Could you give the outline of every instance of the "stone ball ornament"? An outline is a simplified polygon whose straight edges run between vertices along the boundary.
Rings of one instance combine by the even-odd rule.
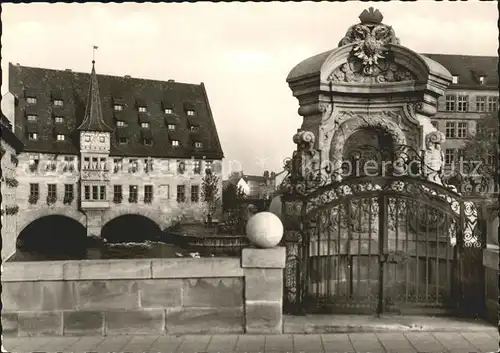
[[[274,214],[270,212],[261,212],[252,216],[248,221],[246,227],[246,234],[248,239],[256,246],[260,248],[271,248],[277,246],[283,237],[284,228],[280,219]]]

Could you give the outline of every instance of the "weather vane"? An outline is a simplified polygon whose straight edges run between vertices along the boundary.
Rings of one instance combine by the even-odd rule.
[[[98,46],[94,45],[93,48],[93,62],[95,62],[95,52],[98,48]]]

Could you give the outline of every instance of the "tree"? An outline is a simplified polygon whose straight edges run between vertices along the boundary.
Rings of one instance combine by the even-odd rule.
[[[207,169],[205,175],[202,180],[202,188],[201,192],[203,200],[207,208],[207,217],[209,220],[209,224],[213,214],[216,212],[219,201],[219,177],[213,174],[211,170]]]
[[[468,137],[463,149],[463,155],[465,163],[465,170],[459,170],[459,173],[466,174],[476,168],[475,172],[476,176],[473,175],[469,178],[475,178],[476,187],[480,182],[481,178],[484,184],[493,182],[498,183],[498,177],[499,139],[498,116],[494,113],[490,113],[481,118],[476,125],[476,132],[472,136]],[[491,188],[488,192],[488,196],[492,197]]]
[[[238,187],[234,184],[230,182],[223,190],[222,196],[223,210],[226,211],[232,211],[236,210],[244,199],[245,198],[245,194],[241,186]]]

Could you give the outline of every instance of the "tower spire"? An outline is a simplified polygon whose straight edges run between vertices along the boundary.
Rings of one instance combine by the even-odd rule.
[[[107,125],[104,121],[102,113],[102,109],[99,91],[98,82],[97,76],[95,70],[95,60],[92,60],[92,68],[90,76],[90,81],[88,98],[84,118],[82,123],[77,130],[84,131],[113,132],[113,129]]]

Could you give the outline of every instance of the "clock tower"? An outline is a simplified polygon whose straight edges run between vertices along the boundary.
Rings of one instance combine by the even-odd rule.
[[[113,129],[105,123],[103,116],[97,76],[95,70],[95,61],[92,61],[92,70],[90,75],[90,79],[88,99],[84,118],[82,123],[78,128],[80,140],[80,149],[81,175],[80,185],[81,209],[87,216],[87,229],[88,235],[95,235],[100,234],[102,212],[110,207],[108,196],[109,185],[110,181],[109,171],[110,135]]]

